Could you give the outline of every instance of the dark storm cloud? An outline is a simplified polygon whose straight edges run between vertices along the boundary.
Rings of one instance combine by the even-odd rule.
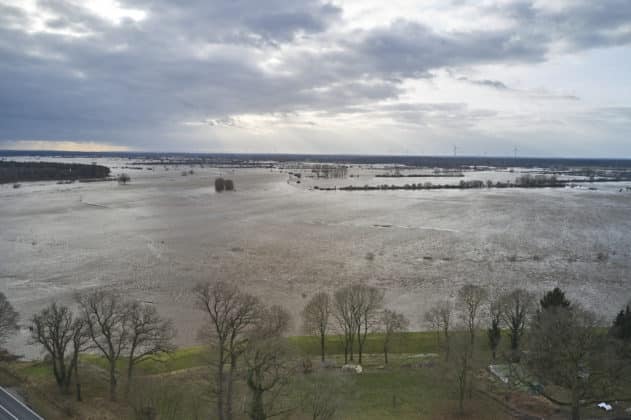
[[[284,0],[268,0],[264,2],[257,0],[220,0],[216,1],[192,0],[176,5],[172,1],[164,0],[131,0],[124,2],[127,7],[147,10],[150,15],[157,16],[161,25],[180,33],[189,39],[210,42],[216,42],[256,44],[267,43],[275,44],[289,41],[301,33],[311,34],[323,31],[327,26],[341,17],[341,9],[329,3],[316,0],[301,0],[288,2]]]
[[[449,66],[468,65],[491,62],[533,62],[542,60],[546,51],[545,39],[535,36],[526,40],[515,38],[510,31],[478,31],[471,33],[454,33],[447,35],[437,33],[425,25],[400,19],[389,26],[368,32],[356,47],[359,53],[372,64],[372,68],[381,74],[399,77],[417,77],[426,75],[429,70]]]
[[[566,9],[556,12],[534,8],[531,2],[522,1],[494,6],[487,10],[517,22],[511,29],[486,29],[445,33],[418,22],[402,19],[373,28],[337,31],[344,17],[341,8],[316,0],[284,1],[230,0],[174,2],[165,0],[122,0],[123,8],[147,11],[147,18],[139,22],[126,17],[115,24],[64,0],[39,0],[38,7],[46,13],[45,31],[28,32],[33,19],[19,8],[0,5],[0,133],[0,140],[87,138],[123,144],[136,142],[139,133],[155,142],[184,121],[219,121],[225,127],[235,114],[313,111],[332,115],[350,109],[360,109],[380,100],[397,98],[402,92],[401,81],[407,78],[429,78],[434,69],[490,63],[528,63],[544,61],[553,43],[561,41],[573,50],[630,43],[631,2],[624,0],[597,2],[589,0],[574,2]],[[401,119],[420,120],[419,114],[437,112],[433,109],[389,110]],[[472,82],[498,89],[507,88],[501,82],[482,79]],[[261,64],[276,54],[280,61],[270,68]],[[455,119],[460,112],[444,113],[446,124]]]
[[[559,12],[542,12],[534,17],[547,25],[553,36],[557,36],[561,40],[566,41],[571,48],[578,50],[608,46],[624,45],[631,42],[631,29],[629,25],[631,21],[631,3],[627,0],[609,0],[605,1],[582,1],[570,2],[568,8]]]

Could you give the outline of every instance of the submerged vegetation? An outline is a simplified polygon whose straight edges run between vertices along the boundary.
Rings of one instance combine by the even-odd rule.
[[[220,177],[215,179],[214,184],[216,193],[217,192],[230,191],[234,191],[234,182],[231,180]]]

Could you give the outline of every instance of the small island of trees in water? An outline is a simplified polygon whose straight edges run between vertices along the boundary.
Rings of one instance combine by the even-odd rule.
[[[110,173],[109,167],[93,164],[66,163],[46,162],[28,162],[0,161],[0,183],[14,183],[24,181],[74,180],[81,179],[94,179],[107,178]]]

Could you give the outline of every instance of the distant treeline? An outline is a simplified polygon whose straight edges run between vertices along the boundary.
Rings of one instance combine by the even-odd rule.
[[[26,162],[0,161],[0,183],[10,183],[26,181],[62,180],[105,178],[109,176],[110,170],[108,167],[98,165],[60,163],[50,162]]]
[[[559,170],[565,170],[569,168],[631,168],[631,159],[535,158],[527,157],[449,156],[400,156],[358,155],[278,154],[271,154],[193,153],[125,152],[70,152],[48,151],[18,151],[0,150],[0,156],[50,156],[73,157],[120,157],[133,159],[140,164],[146,165],[151,163],[143,161],[148,160],[163,164],[221,163],[226,164],[232,163],[237,165],[256,162],[257,166],[263,166],[267,162],[308,162],[350,164],[392,164],[434,168],[459,168],[463,167],[484,166],[500,168],[520,167],[543,168],[553,168]]]
[[[327,191],[337,190],[348,191],[396,190],[424,190],[447,189],[470,189],[493,188],[555,188],[564,187],[571,184],[586,182],[604,182],[617,181],[617,179],[613,179],[571,180],[560,180],[555,176],[536,175],[538,176],[525,175],[519,177],[514,181],[500,182],[473,180],[468,181],[462,180],[457,184],[434,184],[430,182],[400,185],[389,185],[385,184],[372,186],[368,185],[360,186],[332,187],[321,187],[315,186],[313,189]]]
[[[405,177],[424,178],[428,178],[451,177],[464,177],[464,174],[460,173],[440,173],[436,174],[378,174],[374,177],[383,178],[398,178]]]

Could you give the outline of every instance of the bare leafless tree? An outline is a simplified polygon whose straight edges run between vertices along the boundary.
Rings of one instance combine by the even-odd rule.
[[[364,346],[368,333],[378,324],[379,318],[379,313],[383,304],[383,293],[378,289],[374,287],[361,284],[352,284],[336,291],[334,295],[333,308],[333,312],[339,326],[343,333],[343,337],[345,350],[345,363],[354,359],[354,345],[356,341],[358,345],[358,363],[362,364],[362,357]]]
[[[0,345],[1,347],[9,336],[16,333],[19,327],[18,326],[19,314],[15,310],[10,302],[2,292],[0,292]]]
[[[82,401],[81,379],[79,373],[79,355],[90,348],[90,337],[87,328],[87,321],[81,317],[76,317],[74,323],[73,329],[72,346],[71,366],[74,367],[74,377],[76,392],[76,397],[77,401]]]
[[[354,320],[355,320],[354,313],[355,309],[352,297],[352,291],[350,287],[345,287],[334,292],[333,307],[333,314],[342,333],[344,348],[344,354],[345,364],[353,360],[353,349],[356,330]]]
[[[355,318],[354,323],[357,330],[358,354],[358,363],[362,365],[362,356],[366,340],[368,333],[374,329],[378,325],[379,319],[379,313],[383,305],[384,296],[382,291],[374,287],[359,284],[351,287],[353,290],[352,294],[354,303],[353,305],[355,309],[353,312]]]
[[[442,333],[444,339],[445,359],[449,361],[450,349],[450,333],[452,325],[452,318],[453,306],[451,302],[447,300],[443,300],[438,302],[424,314],[424,320],[431,325],[432,329],[436,331],[437,342],[437,346],[441,347],[441,341],[440,337]]]
[[[210,322],[202,331],[213,343],[217,353],[216,393],[217,397],[217,417],[221,420],[230,420],[232,416],[232,393],[234,377],[236,373],[238,359],[245,349],[248,339],[248,333],[256,326],[260,312],[260,304],[257,298],[241,291],[234,285],[221,281],[199,284],[193,291],[197,302],[197,306],[207,314]],[[229,368],[228,372],[224,369],[227,364]]]
[[[424,313],[423,317],[424,321],[428,323],[430,327],[436,334],[436,342],[437,348],[440,348],[441,342],[441,338],[440,340],[442,330],[440,317],[436,307],[433,307]]]
[[[84,324],[81,319],[77,319],[69,308],[54,302],[33,316],[30,323],[31,337],[32,341],[41,345],[50,358],[56,383],[62,393],[69,393],[71,381],[78,359],[78,354],[82,349],[82,341],[77,342],[84,334]]]
[[[325,361],[325,347],[326,337],[329,326],[329,321],[332,304],[329,294],[321,291],[312,297],[305,307],[302,313],[304,331],[309,334],[318,335],[320,340],[321,360]]]
[[[390,344],[395,335],[408,330],[409,322],[406,317],[402,314],[392,310],[387,309],[382,312],[381,322],[384,334],[384,341],[383,345],[384,357],[384,363],[388,365],[388,355]]]
[[[469,333],[471,345],[474,345],[476,330],[477,332],[481,312],[489,294],[486,289],[480,286],[471,284],[465,284],[458,292],[458,302],[464,323]]]
[[[256,328],[251,331],[243,357],[246,370],[246,382],[250,395],[250,403],[247,411],[251,420],[261,420],[287,413],[289,408],[278,407],[279,398],[288,382],[291,372],[289,366],[289,353],[287,345],[282,335],[289,329],[290,316],[282,307],[276,306],[261,309]]]
[[[175,348],[172,342],[176,334],[176,331],[171,320],[166,320],[160,317],[154,305],[133,301],[128,303],[129,347],[127,358],[127,371],[128,389],[132,380],[133,370],[134,366],[146,359],[163,354],[172,352]]]
[[[450,333],[452,325],[452,318],[453,306],[450,301],[445,300],[438,302],[436,307],[438,315],[440,320],[444,338],[445,344],[445,359],[449,361],[450,353],[451,343]]]
[[[489,310],[490,326],[487,332],[488,337],[489,341],[489,346],[491,350],[492,354],[492,361],[495,362],[496,358],[497,349],[500,343],[501,337],[501,330],[500,325],[502,321],[502,307],[498,300],[493,300],[490,305]]]
[[[87,332],[93,345],[104,357],[108,363],[109,378],[110,382],[109,391],[111,401],[116,400],[116,393],[118,378],[117,364],[123,353],[128,348],[130,332],[129,325],[128,308],[123,298],[115,292],[103,289],[99,289],[84,295],[77,295],[77,301],[81,309],[82,315],[86,322]]]
[[[509,330],[512,356],[513,358],[517,357],[517,352],[519,348],[520,342],[525,330],[526,324],[536,307],[536,298],[534,294],[523,289],[516,289],[500,296],[499,303],[502,320]]]
[[[453,353],[452,361],[449,366],[456,383],[458,393],[459,411],[460,415],[464,415],[464,401],[467,394],[467,389],[471,392],[472,359],[473,353],[473,345],[471,342],[470,338],[466,339],[462,336],[456,343]]]

